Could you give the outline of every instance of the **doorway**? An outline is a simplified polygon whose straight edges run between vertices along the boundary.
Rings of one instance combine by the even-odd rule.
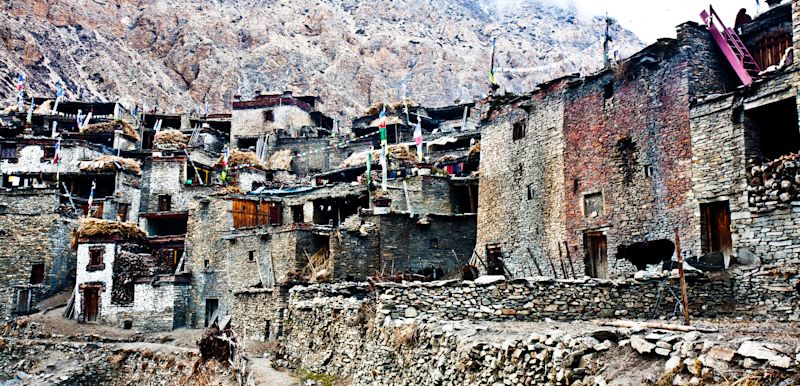
[[[487,244],[486,247],[487,271],[487,275],[504,275],[504,264],[502,258],[502,249],[501,245],[497,244]]]
[[[219,304],[218,299],[206,299],[205,306],[205,327],[209,327],[213,321],[212,319],[216,316],[218,309]]]
[[[703,247],[704,253],[717,252],[722,252],[727,256],[731,256],[733,251],[731,233],[731,215],[728,201],[720,201],[700,205],[701,213],[701,220],[703,232]]]
[[[98,317],[99,311],[99,288],[95,287],[87,287],[83,289],[83,303],[84,322],[96,322]]]
[[[17,307],[16,311],[22,314],[30,312],[31,294],[31,289],[22,289],[18,290],[17,297]]]
[[[607,238],[602,232],[590,232],[585,234],[585,246],[586,250],[585,267],[585,271],[586,275],[595,278],[608,279]]]

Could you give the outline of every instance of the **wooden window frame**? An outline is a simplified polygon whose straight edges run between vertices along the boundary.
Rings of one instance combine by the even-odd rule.
[[[89,261],[86,268],[87,272],[99,271],[105,269],[104,257],[105,251],[105,247],[99,246],[94,247],[90,247],[88,251],[89,255]]]
[[[234,229],[247,228],[265,225],[276,226],[282,225],[282,204],[274,202],[262,202],[246,200],[232,200],[232,208],[231,212],[233,217],[233,225]]]
[[[161,194],[163,195],[158,195],[158,212],[170,212],[171,210],[171,200],[172,196],[171,195]]]
[[[527,127],[525,119],[520,119],[512,124],[512,140],[515,141],[520,140],[526,137],[527,133]]]

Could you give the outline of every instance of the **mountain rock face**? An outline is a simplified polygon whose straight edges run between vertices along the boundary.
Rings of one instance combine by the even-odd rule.
[[[374,102],[400,100],[404,88],[409,99],[431,106],[469,100],[487,93],[492,37],[497,37],[497,80],[504,89],[515,92],[529,91],[539,82],[568,73],[597,70],[601,65],[605,19],[578,17],[576,10],[546,5],[536,0],[171,0],[6,0],[0,13],[0,99],[14,99],[17,72],[28,75],[27,87],[37,96],[54,95],[56,80],[64,83],[66,97],[105,100],[119,100],[128,106],[138,103],[169,113],[192,110],[208,101],[212,111],[229,108],[234,94],[249,98],[259,91],[275,92],[289,89],[298,93],[322,96],[325,112],[338,117],[357,115]],[[614,23],[611,30],[614,48],[624,57],[643,47],[640,40]]]

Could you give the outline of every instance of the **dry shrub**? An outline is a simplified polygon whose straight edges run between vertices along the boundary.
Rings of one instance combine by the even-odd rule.
[[[630,60],[623,60],[612,65],[612,70],[614,79],[618,81],[625,80],[630,69]]]
[[[114,368],[118,369],[122,367],[130,355],[130,351],[125,350],[115,354],[109,356],[108,361]]]
[[[392,334],[393,341],[396,347],[413,347],[416,343],[416,338],[417,326],[416,322],[412,323],[396,326],[395,327]]]
[[[138,162],[132,159],[109,155],[103,155],[91,161],[85,162],[81,162],[80,169],[84,171],[93,171],[97,172],[112,171],[125,171],[137,175],[141,175],[141,168]]]
[[[405,103],[402,101],[395,102],[386,104],[386,108],[387,114],[396,113],[402,112],[405,104],[410,108],[417,106],[417,103],[412,100],[406,100]],[[365,115],[376,115],[380,113],[383,107],[384,103],[379,102],[374,104],[365,110]]]
[[[133,141],[138,141],[140,138],[136,129],[128,122],[120,120],[113,121],[90,124],[82,128],[80,132],[84,134],[113,134],[116,130],[121,130],[123,136]]]
[[[80,218],[76,233],[79,238],[120,236],[129,239],[143,239],[147,238],[147,234],[134,223],[110,221],[92,218]]]

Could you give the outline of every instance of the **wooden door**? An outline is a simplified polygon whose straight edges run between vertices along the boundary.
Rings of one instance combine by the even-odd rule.
[[[84,320],[87,322],[93,322],[97,321],[98,314],[99,308],[99,292],[98,288],[90,287],[88,288],[84,288],[84,305]]]
[[[704,249],[705,253],[716,252],[723,252],[726,256],[730,256],[733,250],[732,246],[731,229],[731,215],[728,201],[722,201],[704,204],[701,204],[701,211],[703,227]]]
[[[585,239],[586,257],[585,261],[586,269],[586,274],[591,277],[604,279],[608,278],[607,240],[605,235],[598,232],[586,233]]]
[[[28,289],[18,290],[17,305],[17,312],[22,313],[26,313],[30,311],[30,305],[31,291]]]

